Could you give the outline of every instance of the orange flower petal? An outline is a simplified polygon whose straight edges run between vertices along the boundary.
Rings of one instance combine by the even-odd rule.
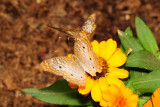
[[[107,107],[109,106],[109,103],[102,98],[100,102],[100,106]]]
[[[94,42],[93,44],[95,45],[92,45],[93,47],[94,52],[100,57],[101,57],[106,60],[108,60],[112,55],[115,51],[117,47],[117,45],[116,41],[115,41],[112,39],[108,39],[107,41],[103,41],[98,44],[98,42]],[[97,46],[99,45],[99,51],[98,49],[99,53],[98,54],[96,47]]]
[[[93,50],[97,56],[98,54],[99,56],[99,45],[98,41],[94,40],[91,44],[92,44]]]
[[[115,76],[115,77],[123,79],[128,77],[129,72],[127,70],[116,68],[108,68],[108,70],[106,70],[110,73],[107,75]]]
[[[109,86],[109,92],[114,96],[115,96],[120,94],[120,90],[119,87],[113,84]]]
[[[137,103],[133,102],[129,103],[127,103],[125,107],[138,107]],[[137,100],[137,102],[138,102],[138,101]]]
[[[101,91],[103,91],[108,90],[108,85],[107,81],[105,77],[100,77],[99,80],[99,84]]]
[[[120,50],[120,48],[117,48],[116,52],[113,54],[109,60],[107,60],[107,63],[109,67],[119,67],[123,65],[126,61],[127,58],[125,54],[121,52],[123,51]]]
[[[99,84],[99,80],[97,80],[99,79],[95,80],[94,84],[91,90],[91,94],[92,98],[95,102],[99,102],[101,100],[102,96],[102,95]]]
[[[75,89],[73,88],[78,88],[78,85],[77,85],[73,83],[69,82],[68,85],[71,87],[69,88]]]
[[[159,88],[153,93],[152,98],[152,99],[154,107],[160,107],[160,88]]]
[[[126,87],[125,85],[121,85],[121,90],[123,91],[123,95],[126,99],[127,97],[132,98],[129,96],[133,94],[133,93],[131,89],[127,88]]]
[[[143,107],[153,107],[151,100],[148,100],[144,105],[143,103]],[[156,106],[155,105],[155,107],[156,107]]]
[[[113,76],[106,75],[105,77],[109,85],[114,84],[116,84],[119,88],[123,83],[123,82],[117,78]]]
[[[99,56],[103,58],[104,58],[104,57],[106,54],[106,50],[105,49],[106,45],[106,41],[103,41],[99,43]]]
[[[153,94],[149,100],[142,106],[144,107],[160,107],[160,88],[158,88]]]
[[[112,39],[108,39],[106,43],[105,44],[105,48],[101,49],[100,52],[103,52],[103,50],[105,54],[101,57],[103,58],[107,61],[112,55],[116,50],[117,46],[117,42]]]
[[[86,79],[86,86],[84,87],[80,86],[78,89],[79,93],[83,95],[89,94],[92,88],[94,83],[94,79],[88,76]]]
[[[112,95],[112,92],[111,94],[109,90],[106,91],[103,91],[102,94],[102,98],[105,100],[103,101],[112,102],[116,99],[116,97]]]
[[[139,100],[138,95],[133,94],[129,96],[131,97],[128,98],[129,101],[127,102],[131,102],[129,103],[134,102],[138,102]]]

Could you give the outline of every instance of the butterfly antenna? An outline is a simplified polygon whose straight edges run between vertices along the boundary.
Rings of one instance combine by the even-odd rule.
[[[47,25],[47,27],[51,28],[58,31],[68,35],[69,36],[75,38],[79,31],[73,30],[64,30],[64,29],[51,26]]]

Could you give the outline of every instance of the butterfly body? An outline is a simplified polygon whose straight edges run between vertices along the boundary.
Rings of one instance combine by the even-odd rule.
[[[101,69],[100,63],[97,56],[96,55],[93,51],[91,43],[89,39],[91,38],[91,34],[95,29],[96,28],[95,21],[95,14],[92,14],[85,23],[81,30],[80,31],[76,30],[62,30],[64,29],[48,26],[50,27],[61,32],[62,32],[75,39],[74,49],[74,53],[70,58],[68,57],[57,57],[46,60],[41,63],[42,68],[46,71],[48,71],[60,76],[63,76],[67,81],[71,82],[80,86],[85,86],[86,80],[85,72],[93,76],[96,76],[96,72],[100,73],[101,71],[102,73],[102,67]]]

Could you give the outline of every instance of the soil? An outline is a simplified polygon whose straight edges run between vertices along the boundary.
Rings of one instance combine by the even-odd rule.
[[[58,77],[53,74],[45,72],[41,69],[40,64],[42,60],[50,58],[57,56],[65,56],[70,53],[73,53],[73,47],[74,41],[71,37],[69,41],[67,36],[59,32],[52,30],[45,25],[48,25],[69,29],[75,28],[80,29],[83,24],[85,20],[91,13],[96,12],[97,14],[97,19],[96,21],[97,27],[94,33],[94,36],[92,40],[95,39],[99,41],[106,40],[112,38],[118,42],[118,46],[120,45],[120,41],[117,35],[117,29],[123,30],[130,25],[135,35],[135,31],[134,20],[136,15],[142,18],[151,29],[154,34],[160,47],[160,4],[159,0],[0,0],[0,107],[32,107],[30,106],[39,107],[59,107],[61,106],[45,103],[40,101],[33,97],[29,96],[25,96],[21,89],[28,88],[41,88],[46,87],[52,84],[57,80],[62,79],[61,77]]]

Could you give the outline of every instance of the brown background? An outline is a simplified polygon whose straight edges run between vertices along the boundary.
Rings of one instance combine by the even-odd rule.
[[[158,0],[92,0],[0,0],[0,107],[27,107],[31,106],[38,107],[46,107],[48,106],[55,107],[55,106],[38,100],[30,96],[21,96],[25,94],[21,92],[21,89],[26,88],[31,88],[35,87],[40,88],[48,86],[55,82],[56,80],[61,78],[47,72],[43,72],[39,65],[42,60],[53,57],[58,56],[64,56],[69,53],[73,53],[73,46],[74,40],[70,38],[70,40],[63,34],[52,30],[46,27],[48,24],[56,27],[67,28],[75,28],[80,29],[83,24],[84,20],[93,12],[97,12],[97,18],[96,22],[97,26],[92,40],[95,39],[99,41],[106,40],[109,38],[113,38],[115,40],[120,44],[120,41],[117,35],[117,29],[124,30],[127,26],[131,26],[135,34],[134,18],[137,16],[141,17],[147,24],[153,32],[159,45],[160,45],[160,1]]]

